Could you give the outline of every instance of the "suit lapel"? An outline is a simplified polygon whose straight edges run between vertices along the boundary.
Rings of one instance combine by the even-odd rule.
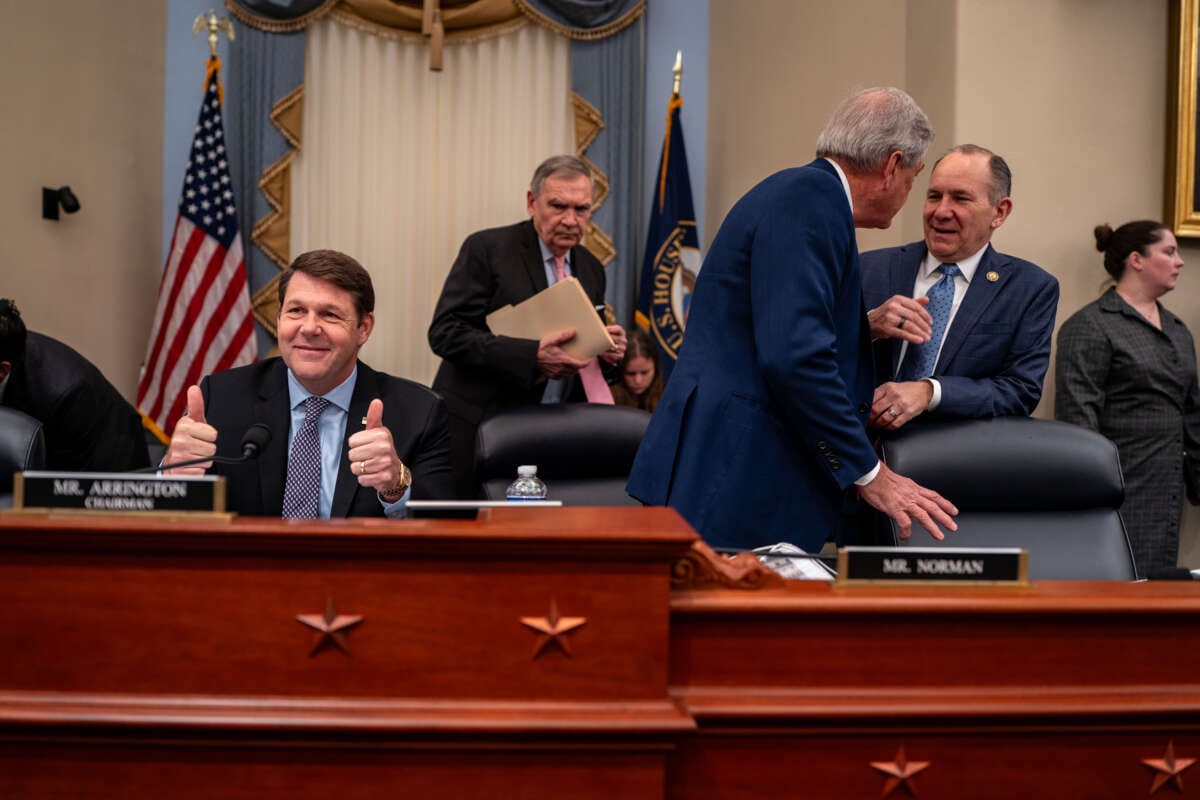
[[[926,249],[923,242],[909,246],[903,247],[896,253],[896,268],[887,270],[891,283],[888,297],[899,295],[906,297],[912,297],[917,274],[926,254]],[[897,373],[903,344],[902,339],[891,339],[890,353],[891,359],[891,367],[888,380],[892,380]]]
[[[358,372],[348,414],[338,462],[338,471],[334,495],[331,505],[331,518],[343,518],[348,516],[360,487],[357,478],[350,470],[350,465],[346,456],[349,448],[348,441],[353,434],[364,429],[363,421],[371,400],[378,396],[378,386],[375,372],[360,361],[357,365]]]
[[[944,374],[963,344],[968,333],[973,330],[981,316],[1012,276],[1012,272],[1008,267],[1010,261],[1008,257],[996,252],[989,244],[986,251],[977,268],[961,304],[947,332],[934,375]],[[988,280],[988,273],[997,273],[997,280]]]
[[[522,263],[531,283],[534,293],[540,292],[549,286],[546,274],[545,264],[543,260],[536,231],[530,220],[524,226]]]
[[[592,255],[581,244],[571,249],[572,270],[574,275],[580,282],[590,299],[599,296],[599,286],[597,282],[598,277],[594,271],[585,266],[585,256],[580,255],[585,252],[588,256]]]
[[[267,425],[272,432],[272,437],[265,450],[258,458],[258,477],[263,505],[262,513],[267,516],[278,516],[282,514],[282,507],[287,470],[289,434],[291,421],[286,373],[282,360],[278,360],[275,366],[261,383],[253,412],[255,421]]]

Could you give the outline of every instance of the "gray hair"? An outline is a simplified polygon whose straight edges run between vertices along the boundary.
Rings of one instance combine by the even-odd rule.
[[[988,164],[991,175],[991,184],[989,188],[989,201],[993,206],[998,204],[1002,199],[1011,195],[1012,175],[1011,170],[1004,158],[986,148],[972,144],[962,144],[952,148],[935,162],[934,168],[948,155],[952,153],[958,153],[969,156],[976,155],[988,155]]]
[[[581,159],[573,155],[564,154],[550,157],[541,163],[536,169],[531,180],[530,189],[535,197],[539,196],[543,185],[546,179],[552,176],[561,176],[569,178],[583,176],[591,180],[591,173],[586,163]]]
[[[869,171],[884,164],[892,152],[900,151],[902,166],[910,168],[922,161],[934,135],[927,116],[907,93],[895,87],[874,87],[857,92],[839,105],[817,139],[816,152],[817,157],[836,157],[857,171]]]

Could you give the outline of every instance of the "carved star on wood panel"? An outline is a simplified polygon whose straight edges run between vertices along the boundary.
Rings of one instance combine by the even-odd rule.
[[[929,767],[932,762],[922,761],[908,761],[905,754],[904,746],[900,745],[893,762],[869,762],[872,768],[888,776],[883,787],[881,798],[888,797],[902,787],[912,798],[917,796],[916,786],[912,781],[913,776]]]
[[[296,618],[300,623],[321,633],[309,654],[312,658],[322,651],[334,646],[348,655],[349,651],[346,639],[348,631],[361,623],[365,617],[358,615],[340,615],[336,613],[333,598],[328,598],[324,614],[299,614]]]
[[[566,635],[588,623],[586,617],[559,617],[555,600],[551,598],[549,613],[544,617],[520,617],[520,623],[540,634],[533,647],[532,658],[537,659],[547,647],[554,643],[566,656],[571,657],[569,645]]]
[[[1192,758],[1177,758],[1174,753],[1173,740],[1167,743],[1165,752],[1162,758],[1154,759],[1142,759],[1142,763],[1156,772],[1148,795],[1154,795],[1166,784],[1171,783],[1176,790],[1182,794],[1183,788],[1182,773],[1197,761]]]

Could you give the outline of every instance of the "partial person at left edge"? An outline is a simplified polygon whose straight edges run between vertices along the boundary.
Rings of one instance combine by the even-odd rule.
[[[403,517],[408,499],[445,499],[453,496],[446,408],[438,395],[422,384],[377,372],[356,357],[373,330],[375,296],[369,273],[352,257],[333,250],[316,250],[298,256],[279,278],[278,357],[211,375],[188,389],[187,410],[174,429],[164,465],[214,456],[239,457],[242,437],[252,425],[265,425],[273,434],[256,459],[236,464],[204,464],[171,470],[167,473],[226,475],[228,509],[246,515],[298,518]]]
[[[46,468],[53,470],[101,472],[119,472],[149,466],[148,449],[140,415],[93,364],[69,346],[48,336],[28,330],[14,302],[8,299],[0,299],[0,404],[28,414],[42,422],[46,443]]]

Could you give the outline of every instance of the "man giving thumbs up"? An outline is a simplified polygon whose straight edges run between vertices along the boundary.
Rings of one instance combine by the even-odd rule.
[[[236,464],[205,464],[178,469],[180,473],[226,474],[228,508],[244,515],[299,517],[403,516],[408,498],[441,499],[453,497],[446,412],[440,397],[423,385],[377,372],[357,359],[358,350],[368,340],[374,324],[374,292],[369,273],[351,257],[336,251],[322,250],[301,254],[279,278],[278,357],[205,377],[198,386],[188,387],[188,413],[177,423],[164,464],[212,456],[239,457],[241,437],[252,424],[266,425],[274,434],[257,459]]]

